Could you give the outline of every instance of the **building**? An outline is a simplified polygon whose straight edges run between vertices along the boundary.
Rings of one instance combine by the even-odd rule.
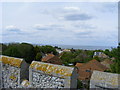
[[[56,50],[59,54],[63,52],[62,49],[56,49]]]
[[[98,71],[93,71],[93,73],[90,80],[90,89],[94,89],[92,88],[96,89],[101,90],[112,90],[115,89],[113,90],[120,89],[120,74],[116,74],[104,72]]]
[[[32,88],[77,88],[77,69],[72,67],[69,67],[58,65],[47,63],[45,63],[41,62],[33,61],[30,66],[29,69],[29,82]]]
[[[63,49],[63,52],[71,52],[71,50],[69,49]]]
[[[52,54],[48,54],[40,60],[42,61],[42,62],[55,64],[62,65],[62,61],[59,57]]]
[[[93,59],[96,55],[97,56],[101,58],[109,58],[109,56],[108,56],[102,52],[94,52]]]
[[[100,62],[100,63],[110,69],[110,65],[113,64],[113,63],[114,62],[109,59],[104,59],[104,61]]]
[[[19,88],[20,87],[20,83],[21,83],[23,79],[27,78],[28,76],[27,68],[29,67],[25,61],[23,59],[11,57],[6,56],[2,56],[0,57],[1,61],[1,68],[2,68],[0,72],[1,72],[1,78],[2,76],[1,80],[2,84],[1,82],[1,88]]]
[[[92,74],[93,70],[104,71],[108,69],[107,67],[103,65],[99,62],[96,60],[92,60],[86,63],[78,63],[77,62],[76,67],[78,67],[79,71],[78,72],[79,76],[78,77],[79,80],[84,80],[82,81],[86,80],[90,80],[90,78]]]

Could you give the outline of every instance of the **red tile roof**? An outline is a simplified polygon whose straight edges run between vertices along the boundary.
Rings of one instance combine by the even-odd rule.
[[[59,57],[52,54],[48,54],[46,57],[42,58],[42,62],[50,63],[55,64],[62,65],[62,61]]]
[[[81,62],[80,64],[78,63],[75,65],[79,68],[79,72],[77,73],[79,73],[79,77],[77,77],[81,80],[90,79],[91,75],[93,70],[104,71],[108,69],[107,67],[103,65],[99,62],[96,60],[92,60],[86,63],[81,65]],[[87,71],[86,72],[86,70],[87,70]]]
[[[74,66],[79,67],[80,67],[85,64],[83,63],[78,63]]]
[[[47,61],[55,56],[56,55],[50,54],[49,54],[43,58],[42,59],[41,61],[44,61],[42,62]]]

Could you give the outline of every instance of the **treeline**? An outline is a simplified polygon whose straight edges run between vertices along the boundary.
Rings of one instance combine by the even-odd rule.
[[[44,46],[33,46],[32,44],[24,43],[11,43],[7,45],[5,44],[0,44],[0,45],[2,48],[2,55],[12,56],[13,57],[24,58],[27,63],[31,63],[33,60],[40,61],[42,57],[43,56],[48,53],[52,53],[56,55],[57,54],[58,54],[55,48],[51,46],[48,45]]]
[[[0,44],[0,52],[3,52],[0,54],[14,57],[22,58],[26,60],[25,61],[28,63],[31,63],[33,60],[40,61],[43,56],[45,56],[45,54],[49,53],[53,53],[54,55],[58,55],[58,51],[57,53],[56,48],[58,49],[62,49],[56,46],[55,47],[47,45],[43,46],[33,46],[32,44],[26,43],[9,43],[8,45],[4,44]],[[83,63],[85,63],[93,59],[97,59],[96,60],[100,61],[104,60],[102,58],[96,57],[93,58],[94,52],[102,52],[109,56],[110,58],[114,57],[115,59],[113,60],[114,64],[112,65],[111,66],[111,72],[116,73],[120,73],[120,43],[117,48],[112,48],[112,50],[111,51],[107,49],[105,50],[90,50],[70,49],[72,51],[68,52],[64,52],[59,55],[63,63],[63,64],[67,65],[71,63],[75,64],[74,65],[78,62]]]

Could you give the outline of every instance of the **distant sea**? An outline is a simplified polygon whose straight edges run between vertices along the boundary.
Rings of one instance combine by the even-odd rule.
[[[57,45],[50,45],[53,46],[57,46],[63,49],[73,49],[71,48],[76,49],[89,50],[103,50],[107,49],[112,50],[112,48],[117,48],[114,46],[86,46],[72,45],[59,45],[55,44]],[[41,45],[40,44],[40,46],[41,46]]]

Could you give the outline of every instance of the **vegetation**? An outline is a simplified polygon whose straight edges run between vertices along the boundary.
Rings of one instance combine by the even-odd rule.
[[[30,44],[26,43],[13,43],[7,44],[9,45],[3,44],[1,42],[0,47],[1,47],[0,52],[2,52],[3,55],[11,56],[20,58],[24,58],[27,63],[31,63],[33,60],[40,61],[42,57],[43,56],[48,53],[53,53],[54,55],[58,55],[57,51],[55,50],[57,49],[61,49],[61,48],[56,46],[54,47],[49,45],[41,46],[34,46]],[[102,52],[109,56],[110,58],[114,57],[116,59],[112,61],[115,63],[111,65],[111,72],[115,73],[119,73],[120,75],[120,69],[119,71],[120,67],[120,43],[117,48],[112,48],[112,50],[111,51],[107,49],[105,50],[82,50],[78,49],[76,50],[72,48],[70,52],[63,52],[61,56],[60,57],[63,63],[63,64],[68,65],[71,63],[75,64],[74,65],[78,62],[81,63],[85,63],[93,59],[95,59],[99,61],[101,61],[101,58],[100,58],[96,56],[93,58],[94,51],[95,52]],[[110,72],[109,70],[108,72]]]
[[[69,63],[73,63],[75,66],[76,62],[85,63],[92,59],[93,55],[94,52],[90,50],[74,50],[74,52],[63,52],[62,56],[61,57],[62,60],[65,65],[68,65]]]
[[[117,48],[113,48],[111,52],[111,54],[114,58],[115,57],[114,63],[115,64],[111,65],[111,70],[113,73],[117,73],[120,74],[120,42]]]
[[[42,57],[42,55],[44,55],[48,53],[52,53],[56,55],[57,53],[56,49],[54,47],[46,45],[47,46],[34,46],[30,44],[26,43],[11,43],[7,45],[3,44],[0,44],[2,47],[2,55],[12,56],[13,57],[24,58],[27,63],[31,63],[33,60],[40,61]]]

